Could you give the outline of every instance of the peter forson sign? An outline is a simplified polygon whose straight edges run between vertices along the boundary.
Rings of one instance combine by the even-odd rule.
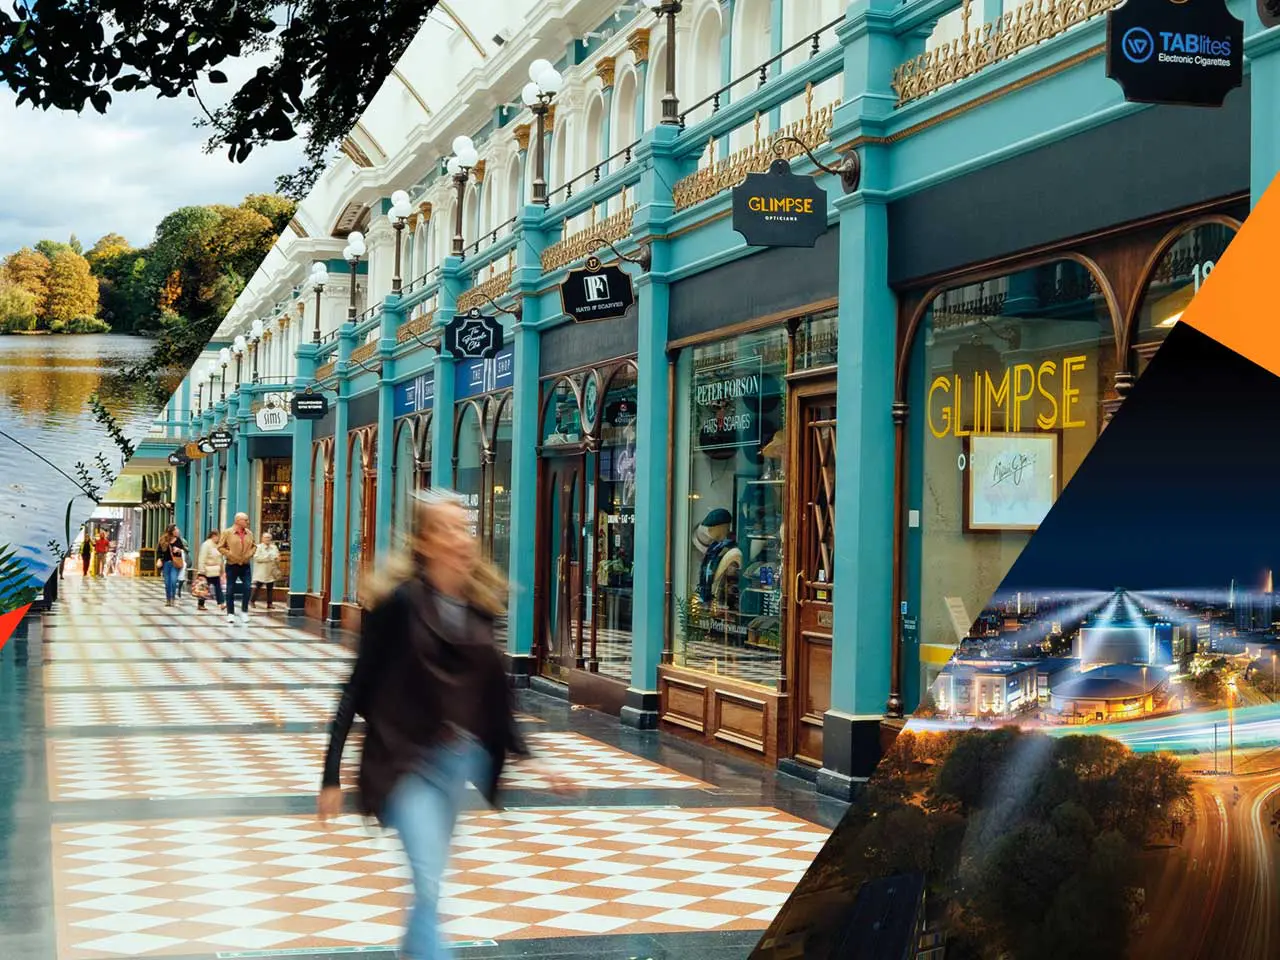
[[[1119,82],[1127,101],[1172,105],[1221,107],[1227,93],[1242,85],[1244,32],[1242,21],[1232,16],[1223,0],[1129,0],[1107,13],[1107,76]]]
[[[827,193],[812,177],[793,174],[787,161],[779,159],[774,161],[767,173],[750,173],[742,184],[733,190],[733,228],[742,235],[748,245],[771,247],[812,247],[827,228]]]

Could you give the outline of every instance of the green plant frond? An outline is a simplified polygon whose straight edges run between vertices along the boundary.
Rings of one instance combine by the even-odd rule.
[[[0,549],[0,613],[9,612],[34,602],[43,593],[43,585],[32,578],[28,565],[18,556],[11,545],[2,545]]]

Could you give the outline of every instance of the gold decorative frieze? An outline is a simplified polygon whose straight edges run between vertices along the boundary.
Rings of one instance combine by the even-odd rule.
[[[648,29],[640,29],[628,36],[628,45],[632,52],[637,64],[645,63],[649,60],[650,33]]]
[[[596,72],[605,88],[614,87],[616,68],[616,58],[612,57],[602,57],[596,64]]]
[[[711,163],[677,182],[673,188],[674,208],[678,211],[694,206],[742,183],[750,173],[765,173],[776,158],[790,159],[805,152],[796,142],[777,142],[784,137],[793,137],[801,141],[811,150],[815,150],[829,138],[835,110],[839,105],[839,99],[815,111],[813,107],[813,84],[808,84],[805,95],[806,113],[804,117],[789,124],[773,134],[761,136],[762,114],[756,113],[754,143],[716,161],[717,143],[715,138],[709,138],[706,154]]]
[[[971,30],[972,0],[964,0],[961,10],[962,36],[899,65],[894,71],[892,85],[899,107],[932,93],[950,84],[974,75],[983,69],[1105,13],[1119,4],[1120,0],[1027,0],[1015,10]]]
[[[376,340],[364,344],[354,349],[350,356],[350,362],[354,364],[363,364],[377,355],[378,343]]]
[[[565,237],[560,241],[547,247],[541,255],[541,265],[544,272],[552,271],[591,254],[595,249],[595,241],[601,239],[617,244],[629,238],[638,204],[627,205],[625,189],[622,195],[622,209],[598,222],[594,220],[589,226]]]
[[[323,380],[328,378],[334,374],[336,363],[332,361],[318,367],[316,371],[316,380]]]
[[[457,303],[457,309],[460,314],[474,307],[484,307],[491,300],[495,300],[508,292],[514,273],[514,265],[509,254],[507,268],[490,276],[487,280],[475,285],[472,289],[459,296]]]
[[[397,331],[397,343],[403,343],[412,339],[426,336],[434,323],[435,311],[429,311],[400,325]]]

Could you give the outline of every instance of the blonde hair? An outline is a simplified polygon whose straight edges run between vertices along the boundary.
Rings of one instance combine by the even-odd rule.
[[[410,530],[401,534],[402,545],[390,558],[369,571],[361,583],[360,599],[367,610],[377,607],[388,599],[400,585],[422,575],[426,566],[432,559],[421,552],[421,541],[439,524],[439,508],[445,505],[466,506],[461,496],[451,491],[434,489],[416,492],[412,498],[412,522]],[[481,557],[473,565],[466,587],[466,599],[471,606],[493,617],[503,616],[507,611],[508,580],[494,565]]]

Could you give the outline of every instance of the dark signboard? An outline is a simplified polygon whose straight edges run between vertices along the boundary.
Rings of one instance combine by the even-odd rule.
[[[502,347],[504,336],[501,325],[496,318],[482,314],[479,309],[473,308],[466,313],[457,315],[444,327],[444,346],[454,359],[489,359],[495,356]]]
[[[774,161],[767,173],[748,175],[743,183],[733,190],[733,228],[743,236],[748,245],[778,247],[812,247],[827,228],[827,193],[812,177],[793,174],[785,158]]]
[[[191,459],[183,447],[170,453],[168,457],[169,464],[175,467],[181,467],[190,463]]]
[[[455,399],[459,400],[513,387],[514,383],[514,344],[501,349],[494,358],[483,360],[474,360],[455,366]]]
[[[327,396],[321,393],[300,393],[293,396],[290,403],[291,411],[294,417],[301,420],[317,420],[322,419],[328,414],[329,404]]]
[[[1242,85],[1244,22],[1232,16],[1223,0],[1129,0],[1107,13],[1107,76],[1119,83],[1128,102],[1220,107],[1228,92]]]
[[[586,261],[586,266],[569,272],[560,289],[564,312],[576,322],[588,322],[622,318],[636,300],[630,276],[617,265],[604,266],[598,258],[592,256]]]
[[[215,451],[223,451],[229,449],[233,442],[233,436],[229,431],[223,430],[215,430],[209,435],[209,440]]]
[[[217,452],[213,443],[208,439],[202,439],[198,442],[199,450],[206,455],[211,455]]]
[[[409,381],[395,385],[394,391],[394,414],[396,418],[431,409],[434,403],[435,384],[433,372],[426,372]]]

